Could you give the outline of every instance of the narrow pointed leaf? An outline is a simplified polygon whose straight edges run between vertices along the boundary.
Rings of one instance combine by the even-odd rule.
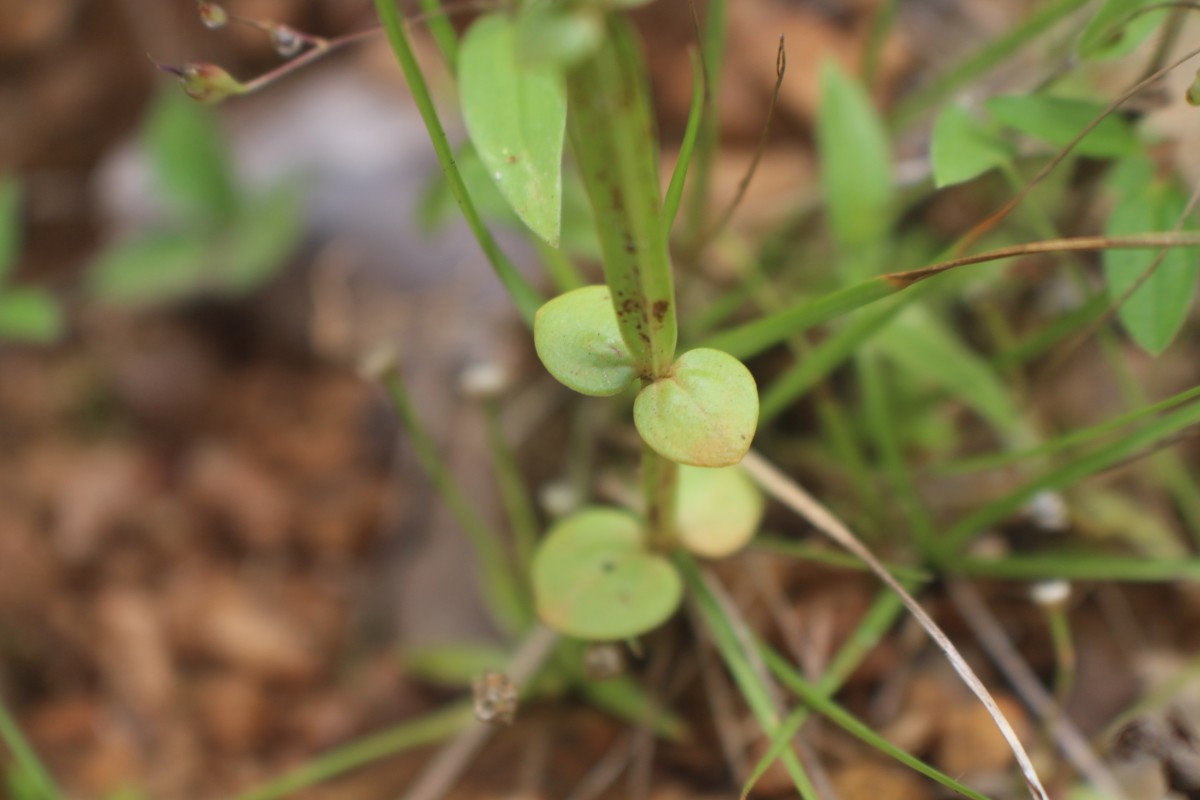
[[[1089,124],[1104,111],[1104,105],[1079,99],[1032,94],[995,96],[986,101],[985,108],[992,117],[1007,126],[1057,147],[1065,147]],[[1138,152],[1142,147],[1131,125],[1120,115],[1109,115],[1075,146],[1074,152],[1080,155],[1100,157],[1115,157]]]
[[[459,68],[462,107],[469,137],[503,196],[530,229],[552,246],[557,246],[560,234],[562,197],[562,153],[566,116],[566,96],[562,75],[556,68],[528,65],[519,57],[515,22],[505,14],[496,13],[481,18],[474,23],[462,43]]]
[[[891,227],[895,208],[891,149],[883,122],[862,85],[832,62],[826,62],[821,70],[821,99],[817,130],[822,185],[831,228],[840,246],[847,247],[879,242]]]

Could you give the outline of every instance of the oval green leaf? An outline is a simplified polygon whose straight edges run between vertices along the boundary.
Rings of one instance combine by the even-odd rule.
[[[524,64],[518,55],[516,24],[505,14],[493,14],[478,19],[468,31],[461,48],[459,62],[460,93],[466,127],[471,140],[504,198],[528,227],[555,248],[560,236],[562,193],[561,163],[566,120],[566,91],[563,76],[557,69]]]
[[[995,168],[1010,162],[1014,154],[1012,149],[990,126],[979,120],[968,110],[960,106],[951,105],[946,107],[935,122],[931,142],[931,159],[935,184],[939,188],[969,181]]]
[[[1036,94],[1020,95],[1001,95],[990,98],[984,104],[985,109],[995,119],[1006,126],[1058,147],[1066,146],[1099,115],[1104,112],[1104,105],[1080,99]],[[1074,152],[1079,155],[1098,157],[1115,157],[1140,152],[1142,146],[1131,124],[1120,115],[1109,115],[1075,145]]]
[[[544,304],[537,312],[534,325],[534,342],[537,353],[544,366],[554,377],[569,388],[588,396],[610,396],[623,390],[636,377],[633,361],[622,338],[607,285],[585,287],[568,292]]]
[[[663,623],[678,608],[682,595],[682,580],[669,560],[646,549],[640,520],[629,512],[607,508],[588,508],[561,520],[551,529],[532,561],[532,579],[539,617],[549,627],[563,634],[589,640],[617,640],[639,635]]]
[[[681,465],[678,476],[678,508],[676,521],[679,540],[690,551],[703,557],[718,558],[732,554],[743,547],[756,533],[764,511],[764,498],[759,489],[741,469],[736,467],[706,468]]]
[[[1186,319],[1193,300],[1200,270],[1195,250],[1174,247],[1165,254],[1156,268],[1119,308],[1118,315],[1123,326],[1138,345],[1153,355],[1159,355],[1170,345]],[[1172,229],[1187,206],[1188,195],[1172,181],[1159,178],[1152,162],[1143,157],[1122,160],[1109,180],[1109,187],[1120,195],[1105,226],[1108,236],[1120,236],[1148,231]],[[1104,270],[1110,296],[1116,301],[1135,285],[1158,254],[1155,250],[1108,250],[1103,253]],[[1194,230],[1196,223],[1189,218],[1183,229]]]
[[[817,121],[817,134],[822,188],[831,229],[838,244],[843,247],[877,243],[887,235],[895,216],[896,204],[891,148],[885,124],[863,85],[833,62],[825,62],[821,70],[820,112]]]
[[[707,467],[729,466],[738,463],[748,450],[756,429],[759,405],[756,383],[747,368],[734,357],[722,351],[703,348],[687,352],[674,363],[669,374],[644,387],[637,396],[634,407],[635,424],[643,440],[659,454],[678,463]]]

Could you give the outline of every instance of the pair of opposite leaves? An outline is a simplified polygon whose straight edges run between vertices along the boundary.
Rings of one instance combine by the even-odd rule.
[[[758,396],[755,381],[743,363],[723,351],[701,348],[683,353],[665,375],[648,380],[641,388],[634,403],[634,422],[643,440],[659,454],[677,463],[703,467],[723,467],[738,463],[749,448],[757,424]],[[573,290],[546,303],[537,313],[534,331],[536,352],[548,371],[565,386],[588,396],[610,396],[618,393],[642,377],[622,337],[608,287],[600,285]]]
[[[676,527],[679,544],[700,556],[721,557],[740,549],[755,533],[764,507],[761,494],[735,465],[746,454],[757,423],[758,399],[755,382],[746,367],[725,352],[699,348],[683,354],[662,377],[644,380],[634,404],[634,421],[643,440],[659,454],[679,464]],[[682,598],[682,582],[676,567],[664,556],[645,547],[643,521],[629,511],[611,508],[587,508],[558,522],[541,545],[533,562],[532,575],[540,618],[556,631],[586,639],[605,640],[633,637],[662,623],[674,612]],[[543,305],[535,319],[535,344],[539,357],[552,375],[566,386],[589,396],[614,396],[642,377],[622,338],[608,286],[599,285],[571,291]]]

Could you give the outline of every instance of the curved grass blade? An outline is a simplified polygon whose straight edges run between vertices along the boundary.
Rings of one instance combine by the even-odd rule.
[[[382,25],[403,72],[415,102],[430,135],[430,139],[453,194],[472,232],[500,280],[512,298],[526,324],[531,326],[537,310],[544,300],[503,252],[480,216],[455,164],[453,152],[439,118],[423,74],[415,56],[395,0],[375,0],[375,6]]]
[[[773,699],[768,688],[749,660],[748,642],[738,632],[738,627],[723,603],[691,557],[676,553],[675,562],[684,577],[696,610],[744,697],[767,736],[772,736],[779,730],[780,720]],[[816,794],[795,753],[789,749],[784,749],[779,756],[804,800],[815,800]]]
[[[979,531],[1013,513],[1037,493],[1051,489],[1060,489],[1116,465],[1148,448],[1161,443],[1181,430],[1200,423],[1200,402],[1178,410],[1064,465],[1045,472],[1008,494],[995,500],[951,526],[938,543],[939,560],[946,561]]]
[[[8,749],[15,764],[22,772],[32,788],[37,792],[35,800],[56,800],[64,796],[57,786],[4,704],[0,702],[0,738]]]
[[[690,49],[689,54],[693,77],[693,89],[690,109],[683,138],[669,185],[663,201],[663,224],[669,234],[674,222],[683,196],[688,170],[691,164],[705,106],[706,89],[705,84],[705,75],[701,57],[695,49]]]
[[[905,606],[942,651],[958,675],[986,709],[1013,752],[1031,794],[1037,800],[1050,799],[1024,747],[989,691],[963,658],[959,651],[923,608],[896,579],[886,570],[869,550],[837,518],[793,481],[752,450],[743,461],[744,468],[769,493],[843,547],[867,563],[873,572],[893,591],[903,599]]]
[[[825,717],[862,742],[957,793],[973,800],[989,800],[987,796],[966,786],[948,775],[893,744],[828,697],[790,665],[785,658],[767,645],[759,644],[759,650],[768,668],[781,684],[796,694],[805,705]],[[783,735],[788,732],[785,725],[776,735],[776,741],[772,742],[772,751],[781,741],[785,744],[791,738]],[[749,794],[749,781],[742,794],[743,799]]]

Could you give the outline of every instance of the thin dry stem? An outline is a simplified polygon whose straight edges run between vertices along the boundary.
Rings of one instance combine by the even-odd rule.
[[[1129,287],[1105,309],[1104,313],[1068,342],[1049,364],[1045,374],[1052,375],[1058,374],[1063,366],[1078,349],[1118,312],[1120,308],[1159,268],[1170,251],[1170,247],[1164,247],[1155,256],[1145,269]],[[1170,233],[1179,233],[1200,201],[1200,185],[1193,192],[1184,209],[1178,217]]]
[[[1132,97],[1176,68],[1200,54],[1200,48],[1197,48],[1140,81],[1114,100],[1095,118],[1087,125],[1065,146],[1012,198],[998,210],[968,231],[954,248],[956,253],[964,252],[981,237],[1016,209],[1035,188],[1073,151],[1076,146],[1106,118]]]
[[[742,467],[768,493],[864,562],[886,585],[900,596],[907,608],[946,656],[953,668],[985,707],[1011,749],[1035,800],[1050,800],[1027,752],[1009,722],[988,690],[972,670],[955,646],[920,605],[843,523],[795,482],[752,450],[742,461]]]
[[[765,122],[751,162],[739,183],[734,197],[717,221],[701,240],[699,249],[712,240],[727,226],[735,211],[741,203],[765,152],[787,65],[784,36],[780,35],[776,58],[776,79]]]
[[[881,276],[898,290],[907,288],[921,281],[947,271],[965,266],[1027,255],[1119,249],[1149,249],[1185,246],[1200,246],[1200,233],[1174,233],[1153,232],[1120,237],[1092,236],[1065,238],[1020,244],[956,258],[925,267],[906,271],[885,274]]]
[[[1116,799],[1126,797],[1121,786],[1092,750],[1086,739],[1065,715],[1014,646],[1000,624],[988,609],[976,590],[964,581],[950,581],[947,589],[957,609],[991,658],[1008,679],[1024,701],[1045,724],[1063,755],[1104,796]]]
[[[495,726],[481,722],[470,726],[442,748],[433,758],[412,787],[404,796],[404,800],[437,800],[445,795],[462,774],[472,759],[496,730]],[[524,688],[550,655],[557,640],[557,634],[538,624],[526,637],[508,665],[506,674],[519,687]]]

